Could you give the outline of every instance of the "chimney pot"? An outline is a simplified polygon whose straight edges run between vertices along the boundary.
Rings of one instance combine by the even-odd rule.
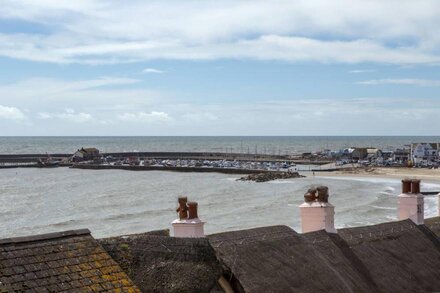
[[[412,179],[414,180],[411,180],[411,193],[415,194],[419,194],[420,192],[420,180],[416,179]]]
[[[187,197],[179,197],[178,200],[179,207],[175,211],[179,213],[179,218],[180,220],[185,219],[189,218],[188,217]]]
[[[402,192],[403,194],[410,193],[411,193],[411,182],[413,182],[409,179],[403,179],[402,182]]]
[[[198,206],[198,203],[196,202],[188,202],[188,210],[189,216],[188,214],[188,219],[193,219],[198,218],[197,210]]]

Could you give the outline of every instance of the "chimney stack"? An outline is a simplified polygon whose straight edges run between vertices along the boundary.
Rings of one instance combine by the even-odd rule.
[[[440,192],[438,195],[438,215],[440,218]]]
[[[334,224],[334,206],[328,202],[328,187],[324,186],[320,186],[318,187],[309,189],[304,196],[305,202],[299,206],[301,215],[301,219],[302,231],[304,233],[322,230],[325,230],[330,233],[337,233]]]
[[[420,225],[424,223],[424,198],[420,191],[420,180],[416,179],[403,179],[402,182],[402,193],[398,197],[398,216],[399,220],[411,219],[415,224]]]
[[[196,202],[188,202],[186,197],[179,197],[178,200],[179,206],[176,211],[179,213],[179,218],[173,221],[172,224],[174,233],[174,237],[183,237],[192,238],[205,237],[204,232],[204,226],[205,222],[202,222],[198,217],[198,211],[197,213],[198,203]]]

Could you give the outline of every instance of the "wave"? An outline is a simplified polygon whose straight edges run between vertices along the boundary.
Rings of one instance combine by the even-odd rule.
[[[436,191],[440,191],[440,184],[432,183],[426,183],[422,181],[421,184],[421,189],[423,190]]]
[[[370,205],[370,207],[372,207],[376,209],[387,210],[397,210],[397,207],[390,207],[380,206]]]
[[[85,219],[72,219],[56,223],[48,225],[51,226],[57,227],[62,226],[70,226],[74,224],[76,225],[79,224],[83,224],[87,225],[89,224],[91,220],[98,220],[96,219],[89,218]]]
[[[154,210],[146,210],[138,212],[131,213],[127,213],[111,215],[104,217],[103,220],[117,220],[130,218],[134,218],[141,217],[145,215],[155,215],[165,213],[170,211],[170,209],[156,209]]]
[[[330,179],[341,180],[354,181],[358,181],[372,183],[383,183],[400,184],[400,179],[386,178],[377,177],[371,178],[373,177],[351,176],[345,176],[341,175],[343,176],[337,176],[333,177],[327,176],[319,177],[321,178]]]

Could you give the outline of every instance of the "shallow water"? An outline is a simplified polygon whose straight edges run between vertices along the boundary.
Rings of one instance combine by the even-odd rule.
[[[335,224],[339,228],[384,222],[396,219],[396,198],[400,190],[400,181],[396,179],[358,178],[338,178],[312,177],[262,183],[234,181],[240,176],[212,173],[183,173],[158,171],[136,172],[117,170],[83,170],[64,168],[54,169],[0,169],[0,238],[82,228],[89,228],[95,237],[102,237],[142,232],[158,229],[170,228],[170,222],[176,218],[175,210],[178,195],[188,196],[190,200],[199,202],[199,217],[207,222],[205,229],[208,234],[217,232],[278,224],[290,226],[300,232],[299,210],[297,206],[303,202],[303,195],[310,186],[322,183],[330,188],[330,202],[336,206]],[[426,196],[425,201],[425,216],[435,216],[437,209],[437,196]],[[440,190],[440,183],[422,184],[422,190]]]

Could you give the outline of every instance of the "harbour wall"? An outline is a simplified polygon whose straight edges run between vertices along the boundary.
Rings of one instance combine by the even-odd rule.
[[[151,166],[132,166],[122,165],[118,166],[112,165],[105,165],[83,164],[76,164],[71,166],[71,168],[83,169],[100,170],[107,170],[116,169],[120,170],[141,171],[164,171],[187,172],[211,172],[231,174],[255,174],[260,173],[279,172],[277,171],[246,169],[222,168],[190,167],[173,167]]]
[[[279,155],[257,154],[231,153],[219,153],[215,152],[211,153],[207,152],[111,152],[109,153],[101,153],[102,156],[111,156],[115,158],[139,157],[145,159],[171,159],[178,160],[176,159],[187,160],[226,160],[249,161],[292,162],[298,164],[311,164],[320,165],[332,162],[331,160],[318,160],[318,161],[289,156]],[[41,158],[47,157],[48,155],[55,159],[69,159],[73,154],[60,154],[0,154],[0,163],[17,163],[36,162]]]

